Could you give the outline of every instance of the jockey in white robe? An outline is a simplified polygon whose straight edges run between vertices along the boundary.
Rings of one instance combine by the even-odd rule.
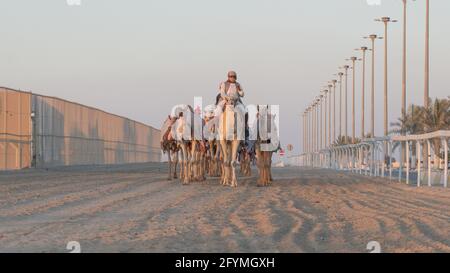
[[[244,106],[241,100],[242,97],[244,97],[244,92],[241,85],[236,81],[238,75],[233,71],[228,72],[228,80],[220,84],[219,90],[221,98],[216,108],[215,115],[217,117],[222,113],[227,100],[236,100],[235,111],[244,116],[246,111]]]

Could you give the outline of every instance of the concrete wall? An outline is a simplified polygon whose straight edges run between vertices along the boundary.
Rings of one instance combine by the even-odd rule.
[[[57,98],[5,89],[0,89],[1,104],[6,106],[2,111],[0,127],[3,133],[0,134],[2,146],[7,148],[0,148],[0,169],[18,169],[32,166],[41,167],[77,165],[106,164],[117,164],[160,161],[161,152],[159,147],[160,131],[144,124],[94,108]]]

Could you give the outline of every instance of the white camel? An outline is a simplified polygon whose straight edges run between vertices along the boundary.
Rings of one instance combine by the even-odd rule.
[[[194,112],[191,106],[187,105],[179,105],[173,108],[173,115],[179,118],[178,119],[174,128],[177,142],[180,148],[182,159],[182,174],[180,177],[184,185],[188,184],[193,181],[204,181],[205,179],[203,168],[203,164],[206,151],[202,137],[202,126],[203,122],[200,116]],[[197,127],[193,125],[197,123]]]
[[[219,141],[223,158],[222,166],[223,170],[221,181],[222,185],[227,185],[233,187],[237,187],[237,182],[236,169],[238,161],[238,150],[241,143],[245,138],[244,114],[239,111],[235,111],[235,106],[239,97],[236,95],[232,95],[226,101],[224,110],[219,117],[219,129],[218,133],[219,137]]]

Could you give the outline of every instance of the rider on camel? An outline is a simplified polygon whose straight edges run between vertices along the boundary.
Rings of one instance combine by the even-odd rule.
[[[244,115],[246,111],[245,112],[245,107],[242,102],[240,98],[244,97],[244,92],[241,85],[237,81],[237,72],[233,71],[228,72],[228,77],[227,81],[221,83],[219,89],[220,93],[217,97],[216,102],[217,107],[216,110],[216,116],[219,116],[223,111],[225,105],[229,102],[235,102],[235,108],[240,114]]]

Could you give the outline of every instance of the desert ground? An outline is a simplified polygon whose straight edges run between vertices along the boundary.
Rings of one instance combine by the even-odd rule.
[[[240,179],[238,189],[220,186],[217,178],[183,187],[178,180],[166,181],[166,164],[152,163],[131,165],[87,167],[73,167],[25,170],[0,174],[0,252],[68,252],[65,247],[69,241],[79,241],[82,252],[369,252],[366,248],[368,241],[379,241],[383,252],[450,252],[450,190],[439,187],[427,188],[418,188],[383,179],[364,177],[354,174],[291,167],[275,169],[273,186],[259,189],[256,185],[256,176]]]

